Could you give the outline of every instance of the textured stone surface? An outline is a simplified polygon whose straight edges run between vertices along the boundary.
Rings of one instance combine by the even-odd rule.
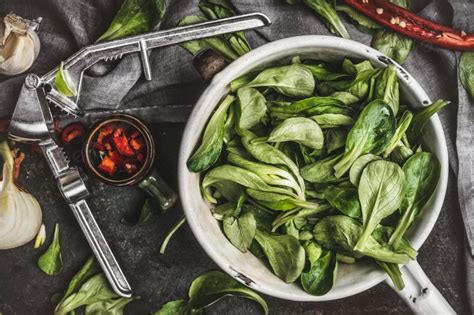
[[[92,179],[88,184],[92,192],[91,205],[97,220],[123,268],[136,294],[142,296],[140,300],[131,303],[126,310],[126,314],[147,314],[159,308],[161,304],[171,299],[186,297],[189,282],[203,272],[217,268],[202,250],[187,226],[181,229],[171,241],[165,255],[159,254],[159,246],[165,234],[182,213],[179,204],[168,212],[159,216],[153,224],[142,226],[131,226],[120,223],[121,218],[129,216],[138,211],[146,195],[137,188],[114,188],[103,185]],[[46,246],[36,251],[31,243],[17,249],[0,252],[0,313],[5,315],[16,314],[51,314],[54,307],[50,300],[54,293],[63,292],[69,280],[91,253],[67,205],[62,200],[44,160],[31,156],[26,160],[21,183],[37,197],[42,205],[47,232],[47,245],[51,241],[53,225],[58,221],[61,226],[61,237],[64,271],[55,277],[46,276],[37,268],[36,261]],[[419,262],[430,278],[458,313],[467,315],[463,254],[463,241],[464,233],[460,215],[454,178],[451,173],[447,197],[443,211],[432,233],[420,251]],[[346,299],[322,303],[298,303],[266,297],[272,314],[295,314],[374,313],[395,314],[408,313],[408,308],[386,284],[380,284],[370,290]],[[176,167],[179,144],[183,126],[176,124],[156,125],[153,130],[157,144],[159,168],[167,181],[176,188]],[[241,314],[260,314],[259,308],[250,301],[234,298],[228,298],[210,308],[210,313]]]

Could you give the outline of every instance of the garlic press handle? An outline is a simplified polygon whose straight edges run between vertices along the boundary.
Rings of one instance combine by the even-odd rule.
[[[123,297],[130,297],[132,294],[131,288],[112,252],[109,246],[95,220],[86,201],[85,200],[81,200],[70,205],[71,209],[79,224],[102,269],[109,281],[112,287],[117,294]]]

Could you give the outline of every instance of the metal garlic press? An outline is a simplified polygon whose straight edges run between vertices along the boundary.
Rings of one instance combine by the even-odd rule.
[[[167,46],[183,42],[266,26],[270,24],[269,18],[263,14],[257,13],[252,13],[161,31],[157,31],[122,39],[86,46],[73,55],[64,62],[64,68],[69,74],[78,91],[76,97],[66,97],[59,93],[54,85],[54,80],[59,68],[59,66],[41,77],[35,74],[28,74],[25,80],[10,123],[9,136],[12,140],[23,142],[34,142],[39,144],[57,182],[62,195],[70,207],[106,276],[115,292],[120,296],[129,297],[132,293],[131,288],[93,216],[86,200],[89,194],[84,182],[77,168],[70,166],[68,159],[62,148],[57,145],[55,139],[52,112],[49,103],[54,104],[62,110],[76,116],[80,116],[86,112],[78,106],[81,90],[83,75],[86,70],[101,60],[113,60],[132,53],[139,53],[141,58],[144,76],[147,81],[152,79],[148,53],[150,49]]]

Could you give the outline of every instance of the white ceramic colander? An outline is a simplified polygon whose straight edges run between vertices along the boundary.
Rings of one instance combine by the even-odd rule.
[[[338,299],[353,295],[368,289],[385,280],[391,284],[385,273],[373,265],[363,261],[352,264],[340,264],[336,283],[330,292],[322,296],[309,295],[297,284],[288,284],[276,277],[264,263],[250,253],[242,253],[229,242],[221,231],[219,224],[213,217],[210,210],[210,205],[203,200],[199,187],[200,175],[189,172],[186,166],[186,162],[200,142],[201,136],[209,117],[222,97],[228,93],[228,86],[231,81],[244,73],[282,61],[288,61],[295,56],[320,60],[341,60],[346,57],[370,60],[374,66],[383,67],[392,62],[397,68],[401,96],[404,101],[418,107],[432,103],[421,87],[410,74],[395,62],[374,49],[354,41],[328,36],[298,36],[275,41],[253,50],[232,63],[215,77],[199,99],[188,121],[181,144],[178,170],[180,195],[187,220],[195,236],[208,255],[226,272],[255,290],[272,296],[295,301],[324,301]],[[445,194],[448,176],[448,159],[445,138],[439,118],[435,115],[425,128],[424,141],[427,149],[436,155],[441,165],[441,176],[436,190],[415,224],[409,231],[409,238],[416,249],[420,248],[430,233],[439,215]],[[441,314],[454,313],[454,311],[426,276],[416,261],[402,268],[406,288],[400,294],[415,312],[420,313]]]

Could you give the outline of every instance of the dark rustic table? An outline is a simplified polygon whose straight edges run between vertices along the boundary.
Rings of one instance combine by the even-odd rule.
[[[128,217],[139,210],[145,196],[137,187],[119,188],[109,187],[91,179],[88,183],[93,195],[90,199],[94,214],[137,295],[141,296],[140,300],[132,302],[126,309],[126,314],[147,314],[158,309],[161,304],[171,299],[186,297],[188,286],[193,279],[203,272],[218,268],[201,248],[188,227],[184,226],[171,241],[165,255],[159,254],[159,246],[165,234],[181,214],[182,210],[179,204],[167,213],[158,216],[154,223],[142,226],[130,226],[120,222],[123,217]],[[13,250],[0,251],[0,315],[21,314],[52,314],[54,306],[50,299],[55,293],[64,292],[67,283],[91,253],[87,243],[69,209],[62,199],[44,159],[29,155],[25,162],[21,179],[22,184],[37,197],[41,204],[48,237],[46,245],[51,241],[53,227],[56,222],[60,222],[62,253],[65,268],[60,275],[53,277],[45,275],[38,269],[36,261],[45,248],[33,249],[32,243]],[[456,199],[444,201],[451,204],[442,213],[432,233],[420,251],[419,261],[429,277],[459,314],[469,314],[464,280],[463,245],[464,232]],[[265,296],[272,314],[296,314],[373,313],[396,314],[410,312],[403,301],[384,283],[369,290],[347,299],[321,303],[298,303]],[[176,176],[178,149],[184,125],[167,123],[152,126],[158,152],[158,164],[163,176],[173,187],[177,189]],[[227,298],[208,309],[210,314],[259,314],[260,310],[257,305],[244,299]],[[456,196],[455,184],[451,175],[448,186],[449,196]]]

